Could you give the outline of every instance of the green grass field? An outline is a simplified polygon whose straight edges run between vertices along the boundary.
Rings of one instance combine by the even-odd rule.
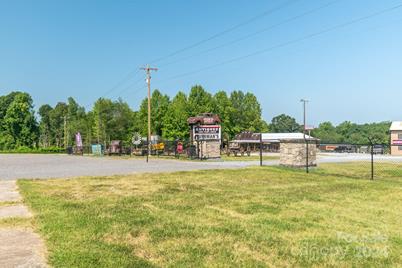
[[[50,264],[56,267],[147,267],[184,266],[197,267],[262,266],[281,267],[288,266],[321,267],[378,267],[402,265],[402,177],[393,173],[383,179],[372,181],[358,178],[361,167],[357,164],[343,164],[343,166],[323,165],[309,175],[300,170],[293,170],[276,167],[250,168],[238,170],[225,170],[136,175],[115,177],[82,178],[66,180],[20,180],[19,185],[26,204],[31,207],[35,215],[34,225],[44,238],[48,247]]]

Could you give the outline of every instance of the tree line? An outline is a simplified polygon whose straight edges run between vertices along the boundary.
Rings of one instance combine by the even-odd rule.
[[[385,144],[389,143],[389,130],[391,122],[387,121],[376,123],[357,124],[349,121],[345,121],[335,126],[330,121],[319,123],[319,126],[311,131],[311,135],[314,137],[319,138],[321,143],[330,143],[337,144],[341,143],[348,144],[369,144],[370,140],[375,143],[381,144]],[[293,132],[303,132],[303,126],[297,123],[295,119],[287,115],[282,114],[273,118],[269,126],[269,130],[272,132],[282,133]]]
[[[147,137],[147,98],[143,99],[137,111],[132,110],[127,103],[121,99],[115,101],[105,98],[99,98],[94,104],[91,110],[87,111],[71,97],[65,102],[59,102],[53,107],[48,104],[40,106],[36,115],[32,98],[27,92],[11,92],[10,94],[0,97],[0,150],[10,150],[22,147],[33,148],[46,148],[53,147],[64,148],[75,144],[75,133],[80,132],[85,146],[94,143],[109,144],[111,140],[120,140],[128,146],[135,132]],[[151,133],[170,140],[177,139],[185,140],[189,138],[189,128],[187,122],[188,117],[210,112],[218,114],[222,122],[222,133],[228,139],[233,138],[235,134],[245,130],[257,132],[268,131],[268,125],[262,118],[261,106],[254,94],[237,90],[228,94],[224,91],[219,91],[214,94],[209,93],[200,85],[192,87],[188,95],[180,90],[172,99],[158,90],[153,91],[151,101],[152,108],[151,113]]]
[[[53,107],[47,104],[40,106],[36,115],[32,98],[27,92],[13,92],[0,97],[0,150],[11,150],[19,148],[64,148],[75,144],[75,134],[80,131],[84,145],[89,145],[94,143],[109,144],[111,140],[120,140],[128,146],[135,132],[146,138],[147,134],[147,98],[143,99],[138,110],[132,110],[128,104],[121,99],[115,100],[100,98],[95,102],[91,110],[87,111],[71,97],[65,102],[59,102]],[[189,136],[188,117],[210,112],[218,114],[221,119],[223,138],[229,140],[242,131],[263,132],[302,132],[303,128],[293,117],[283,114],[274,117],[269,124],[263,120],[261,106],[254,94],[238,90],[227,93],[221,90],[212,95],[201,86],[197,85],[191,88],[189,94],[180,91],[172,98],[158,90],[153,91],[151,101],[152,108],[151,115],[152,119],[151,124],[152,134],[171,140],[176,139],[187,140]],[[335,126],[330,122],[323,122],[315,129],[310,134],[320,139],[322,143],[338,143],[367,144],[370,137],[375,138],[375,142],[386,143],[390,140],[388,132],[391,122],[385,122],[366,124],[357,124],[347,121]]]

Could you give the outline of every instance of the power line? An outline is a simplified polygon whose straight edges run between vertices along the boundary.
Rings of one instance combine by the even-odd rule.
[[[110,94],[125,83],[126,82],[135,77],[139,72],[139,70],[135,71],[131,71],[121,80],[113,87],[103,93],[99,98],[103,98],[109,95]],[[89,107],[93,104],[91,103],[84,106],[85,109],[89,109]],[[131,86],[133,85],[132,83]]]
[[[171,57],[207,42],[230,32],[234,30],[250,23],[263,17],[273,13],[295,2],[300,0],[291,0],[277,6],[247,20],[233,26],[223,31],[217,33],[207,38],[180,49],[176,51],[165,56],[158,58],[150,62],[153,63],[158,62]],[[115,90],[121,86],[127,81],[133,78],[139,71],[138,70],[134,73],[130,72],[120,81],[113,87],[104,93],[100,98],[104,97],[108,95]],[[123,91],[131,87],[129,86]],[[90,104],[86,106],[85,107],[89,106]]]
[[[230,59],[216,64],[204,67],[190,72],[184,73],[162,80],[161,82],[167,81],[194,74],[203,71],[234,62],[247,58],[261,54],[280,48],[300,42],[338,29],[346,27],[350,25],[355,24],[360,22],[395,10],[402,7],[402,4],[400,4],[395,6],[381,10],[377,12],[337,25],[311,34],[306,35],[300,38],[295,39],[285,42],[279,44],[265,49],[259,50],[249,54],[242,56]]]
[[[251,18],[247,20],[237,24],[227,29],[217,33],[205,39],[196,42],[192,44],[177,50],[165,56],[156,59],[152,61],[151,62],[151,63],[155,63],[166,59],[193,48],[198,46],[209,41],[226,34],[239,28],[243,26],[251,23],[261,18],[271,14],[284,8],[289,5],[298,1],[300,0],[289,0],[291,1],[286,1],[285,3],[265,11],[262,13]]]
[[[139,82],[143,81],[143,80],[142,76],[141,78],[135,81],[126,87],[119,91],[116,95],[116,97],[121,95],[121,94],[125,92],[129,89],[133,87],[133,86],[138,84]]]
[[[246,35],[235,39],[226,43],[204,50],[199,53],[195,54],[185,57],[183,57],[177,60],[169,62],[161,66],[163,66],[164,67],[170,65],[201,55],[206,54],[213,51],[221,48],[226,47],[239,42],[250,38],[257,35],[268,31],[285,24],[301,18],[311,14],[322,9],[323,9],[340,1],[341,0],[336,0],[327,3],[316,8],[307,11],[300,14],[287,19],[283,21],[265,28],[255,32]]]

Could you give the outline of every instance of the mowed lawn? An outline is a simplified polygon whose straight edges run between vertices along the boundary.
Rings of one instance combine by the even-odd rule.
[[[402,266],[402,175],[393,171],[395,167],[390,167],[390,172],[384,179],[372,181],[358,178],[362,167],[358,164],[339,164],[338,166],[326,165],[308,175],[302,171],[273,167],[256,167],[238,170],[222,170],[106,177],[82,178],[63,180],[20,180],[19,185],[27,205],[31,207],[35,215],[34,225],[44,238],[48,248],[50,264],[55,267],[162,267],[168,266],[205,267],[227,267],[231,266],[264,267],[306,266],[367,267]]]

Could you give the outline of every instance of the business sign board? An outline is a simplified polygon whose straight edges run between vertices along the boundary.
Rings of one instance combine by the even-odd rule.
[[[393,140],[392,143],[392,145],[402,145],[402,140]]]
[[[194,126],[193,131],[193,139],[196,141],[215,140],[220,140],[221,138],[221,129],[220,125],[200,125],[198,126]]]

